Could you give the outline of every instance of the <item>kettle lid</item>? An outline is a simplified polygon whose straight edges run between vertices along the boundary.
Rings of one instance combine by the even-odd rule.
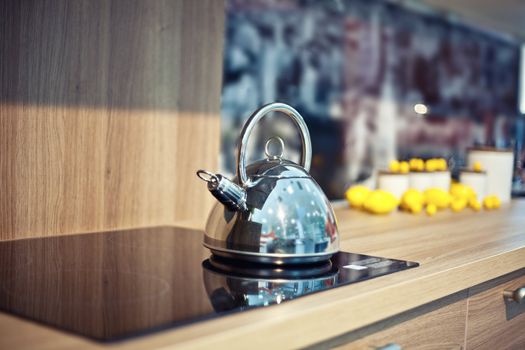
[[[266,159],[257,161],[247,166],[246,172],[248,177],[252,179],[263,178],[309,178],[310,176],[306,169],[291,161],[282,158],[284,151],[284,141],[279,137],[275,136],[267,140],[265,147],[265,151]],[[272,144],[276,145],[273,150],[270,149]]]
[[[250,164],[247,168],[247,174],[250,179],[265,178],[310,178],[309,173],[305,169],[293,162],[286,160],[278,160],[280,161],[265,159]]]

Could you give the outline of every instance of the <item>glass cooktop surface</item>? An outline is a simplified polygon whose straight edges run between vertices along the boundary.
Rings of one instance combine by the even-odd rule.
[[[329,262],[292,267],[275,267],[224,260],[210,256],[210,252],[202,246],[202,231],[171,227],[160,227],[0,242],[0,309],[4,311],[101,341],[117,340],[255,308],[279,304],[305,295],[415,267],[417,263],[343,252],[334,255]]]

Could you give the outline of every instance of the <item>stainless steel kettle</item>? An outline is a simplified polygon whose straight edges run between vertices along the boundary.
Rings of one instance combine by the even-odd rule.
[[[237,157],[237,177],[232,181],[221,175],[199,170],[196,175],[208,183],[208,189],[219,201],[212,209],[207,222],[204,243],[215,255],[225,257],[263,263],[280,264],[310,263],[327,260],[339,250],[339,236],[335,216],[330,203],[319,186],[309,174],[312,153],[310,136],[306,124],[301,116],[294,108],[282,103],[274,103],[263,106],[250,116],[241,133]],[[248,141],[251,133],[258,121],[270,112],[281,112],[291,118],[300,131],[302,146],[301,166],[282,158],[284,143],[281,138],[274,137],[267,141],[265,151],[267,158],[246,166],[246,153]],[[271,154],[269,144],[276,140],[281,144],[281,150],[276,154]]]

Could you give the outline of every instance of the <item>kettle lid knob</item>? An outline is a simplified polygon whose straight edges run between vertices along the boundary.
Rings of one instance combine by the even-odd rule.
[[[268,159],[275,160],[280,160],[282,157],[284,153],[284,142],[281,137],[276,136],[272,137],[266,141],[265,146],[265,155],[266,155]],[[279,148],[277,153],[273,153],[270,149],[271,144],[274,144],[272,143],[277,143]]]

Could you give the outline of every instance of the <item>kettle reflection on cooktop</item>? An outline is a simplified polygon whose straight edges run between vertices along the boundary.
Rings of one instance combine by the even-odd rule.
[[[279,304],[284,301],[296,298],[300,296],[329,288],[335,286],[337,282],[338,268],[329,261],[318,264],[310,265],[304,268],[291,266],[285,268],[272,266],[258,266],[254,264],[248,268],[244,262],[237,270],[236,262],[221,261],[222,259],[213,256],[203,262],[203,278],[206,291],[216,312],[224,311]]]
[[[419,265],[415,263],[343,252],[339,252],[326,262],[297,266],[280,267],[258,264],[248,264],[213,256],[202,263],[204,284],[212,305],[217,312],[251,308],[281,303],[305,295],[329,289],[335,287],[372,278]]]
[[[170,227],[160,227],[0,242],[0,308],[4,311],[98,340],[105,341],[130,337],[249,309],[277,304],[309,294],[414,267],[417,263],[339,252],[327,262],[305,266],[267,268],[263,265],[242,263],[209,256],[209,251],[202,246],[202,231]]]

